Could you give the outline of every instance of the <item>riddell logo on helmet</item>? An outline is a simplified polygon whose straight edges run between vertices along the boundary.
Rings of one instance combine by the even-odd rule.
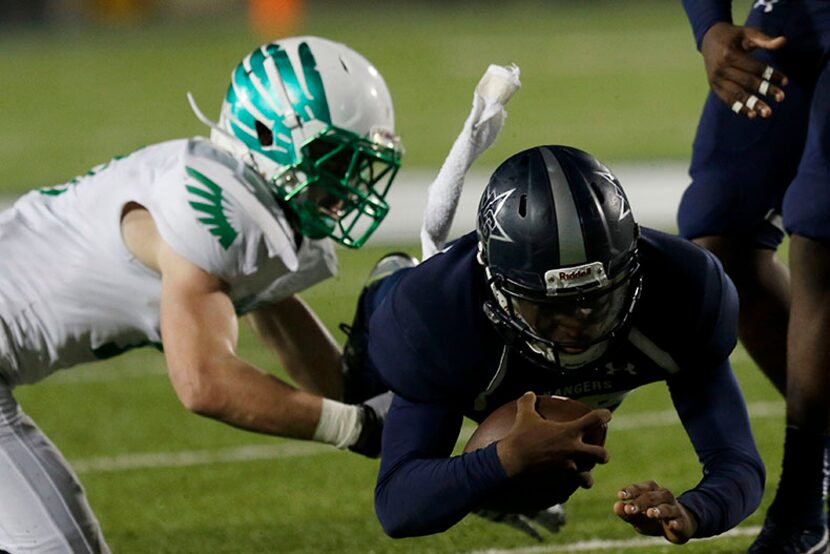
[[[587,276],[591,274],[591,269],[586,267],[585,267],[574,270],[568,271],[560,271],[558,275],[559,279],[563,281],[569,281]]]
[[[550,270],[545,273],[545,278],[546,288],[549,293],[559,291],[564,289],[594,285],[604,286],[608,281],[603,266],[601,262],[593,262],[588,264],[566,268],[561,268]]]

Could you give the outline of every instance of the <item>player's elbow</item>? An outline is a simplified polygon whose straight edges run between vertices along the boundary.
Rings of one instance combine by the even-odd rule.
[[[383,530],[389,537],[396,539],[428,535],[445,531],[453,524],[442,521],[437,521],[430,513],[429,509],[419,509],[418,502],[408,502],[402,499],[402,495],[397,496],[390,494],[387,488],[379,484],[375,491],[375,512]]]
[[[223,388],[219,383],[215,373],[211,370],[208,364],[203,365],[195,365],[179,375],[175,375],[171,371],[171,379],[176,393],[182,405],[189,411],[196,414],[209,417],[219,417],[225,404]]]
[[[405,538],[415,536],[422,534],[413,531],[406,518],[401,517],[397,514],[391,513],[387,510],[380,509],[376,502],[376,514],[383,530],[387,536],[394,539]]]

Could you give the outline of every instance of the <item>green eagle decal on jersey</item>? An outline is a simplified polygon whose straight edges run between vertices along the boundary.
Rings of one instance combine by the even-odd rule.
[[[223,192],[221,187],[201,173],[190,167],[186,167],[187,174],[195,179],[202,187],[196,184],[186,185],[186,189],[193,195],[198,196],[200,201],[191,200],[188,204],[205,217],[198,218],[218,240],[223,249],[227,250],[234,241],[238,234],[229,221],[223,207]]]

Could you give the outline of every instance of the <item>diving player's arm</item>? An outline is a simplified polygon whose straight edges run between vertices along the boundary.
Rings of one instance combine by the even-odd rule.
[[[756,510],[762,499],[765,481],[765,467],[754,442],[744,399],[727,358],[707,375],[680,379],[670,384],[673,402],[696,451],[703,468],[703,478],[694,488],[680,495],[679,501],[696,515],[698,526],[695,537],[713,536],[733,528]]]
[[[300,297],[294,295],[276,303],[265,306],[253,312],[246,318],[265,344],[278,356],[282,365],[294,381],[303,389],[328,398],[340,399],[343,393],[340,363],[340,350],[335,340],[313,312]]]
[[[375,493],[376,513],[386,533],[395,538],[430,534],[444,531],[459,521],[479,504],[483,498],[506,480],[529,469],[541,467],[570,469],[576,472],[576,458],[606,464],[609,455],[603,447],[583,443],[582,438],[585,430],[608,421],[611,415],[608,410],[596,410],[577,420],[563,423],[544,420],[535,410],[536,396],[527,392],[518,402],[516,419],[510,431],[503,439],[484,448],[457,456],[448,457],[453,450],[462,419],[460,409],[447,404],[412,402],[396,396],[385,422],[381,465]]]
[[[664,537],[671,542],[681,544],[691,539],[718,535],[736,526],[757,509],[763,494],[765,478],[764,466],[752,437],[744,400],[727,360],[723,360],[714,370],[710,369],[703,375],[684,377],[669,381],[673,402],[703,467],[703,478],[694,488],[677,497],[669,490],[652,481],[628,485],[620,490],[614,510],[618,517],[630,524],[642,534]]]
[[[375,494],[375,511],[384,531],[393,538],[418,536],[442,532],[458,522],[473,509],[481,498],[506,480],[507,476],[499,460],[495,444],[473,452],[450,457],[464,417],[458,408],[446,404],[411,402],[396,395],[385,421],[382,441],[383,450]]]

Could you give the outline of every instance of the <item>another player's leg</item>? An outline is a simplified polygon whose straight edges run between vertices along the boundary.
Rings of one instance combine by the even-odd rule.
[[[6,387],[0,387],[0,551],[18,552],[89,553],[109,553],[99,525],[90,508],[81,485],[58,450],[39,429],[29,417],[22,413]]]
[[[824,552],[828,544],[828,533],[823,501],[827,483],[826,452],[830,442],[830,408],[827,401],[830,396],[830,332],[830,242],[812,240],[794,234],[791,242],[790,261],[792,272],[792,303],[788,343],[787,426],[781,478],[774,501],[769,510],[762,532],[749,551],[754,554]]]
[[[783,204],[784,224],[791,233],[790,258],[792,303],[787,344],[787,424],[781,478],[761,534],[753,545],[751,553],[825,552],[827,545],[827,527],[823,503],[828,477],[827,458],[830,430],[830,319],[830,188],[830,151],[826,148],[830,137],[830,64],[824,52],[825,65],[815,87],[804,153],[796,176],[786,193]],[[830,41],[830,27],[825,37]]]
[[[740,298],[739,335],[742,343],[755,362],[783,396],[786,391],[786,341],[790,302],[789,271],[775,256],[775,249],[759,247],[738,238],[725,236],[700,237],[693,241],[714,253],[720,260],[736,287]]]

